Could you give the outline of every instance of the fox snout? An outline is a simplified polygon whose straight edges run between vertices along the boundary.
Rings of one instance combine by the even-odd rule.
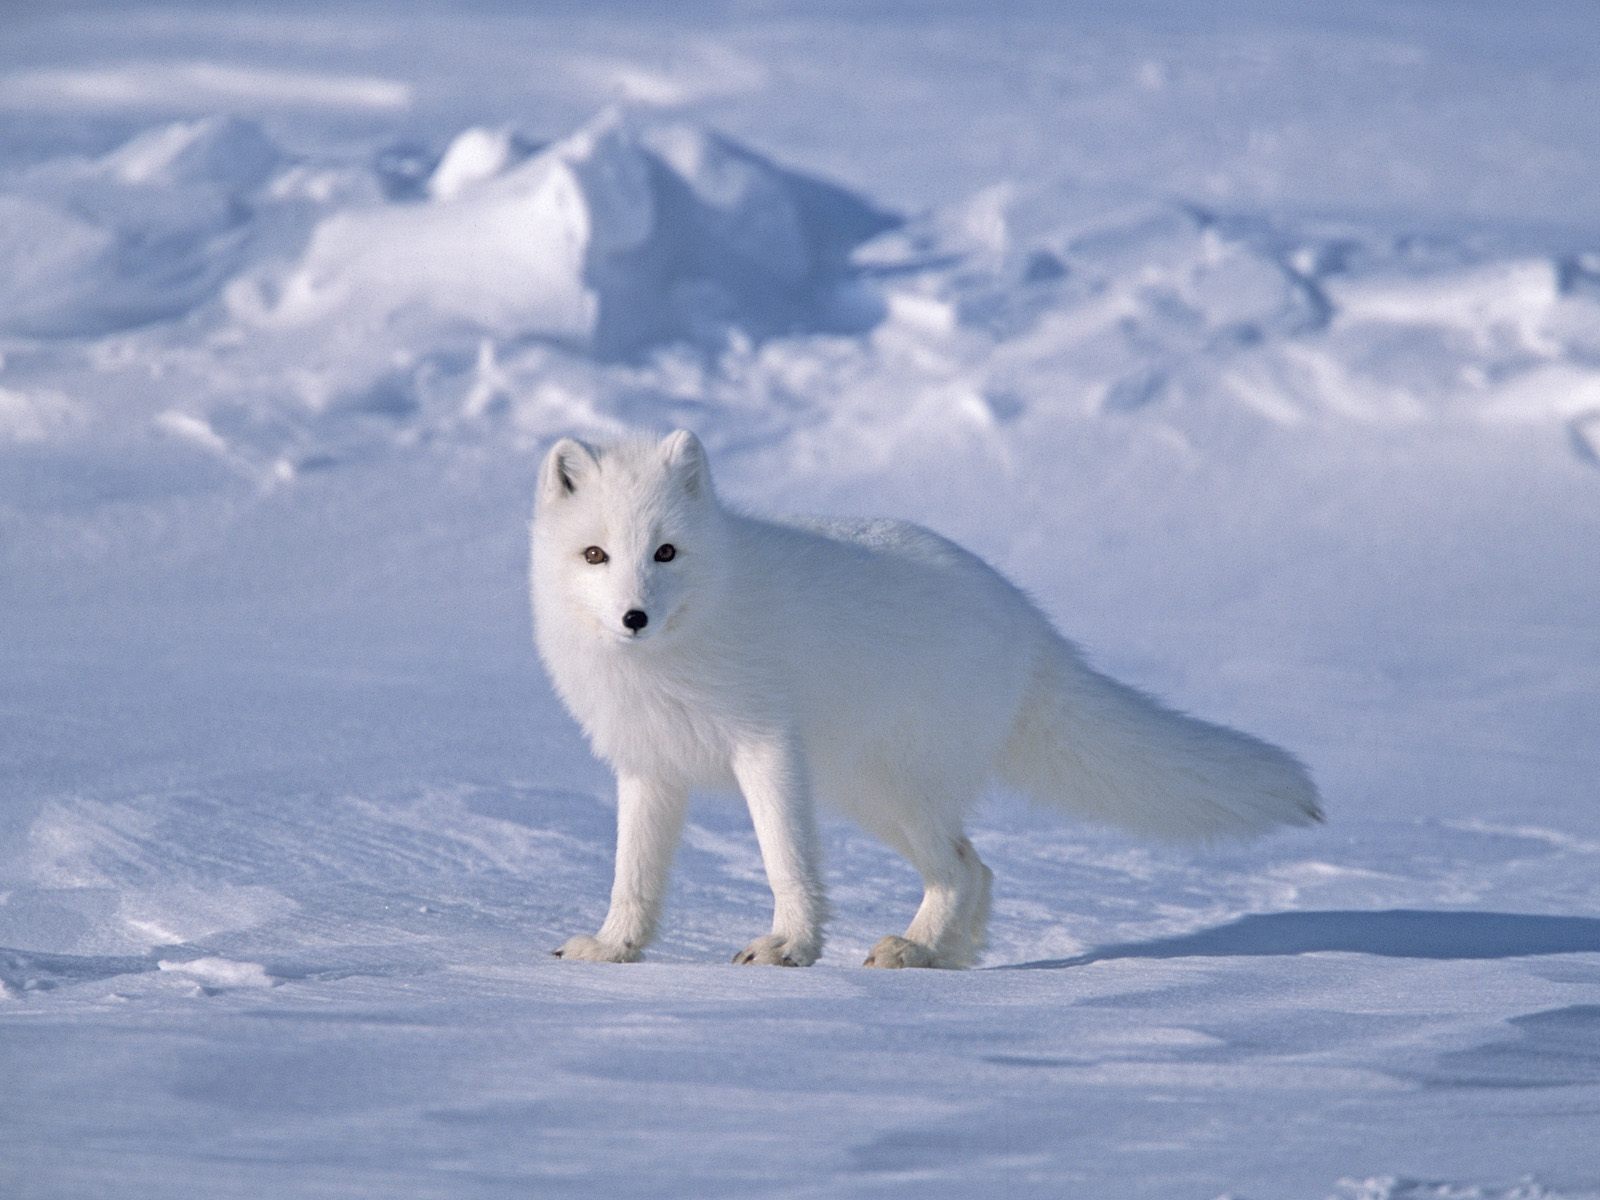
[[[625,612],[621,618],[623,626],[631,633],[636,635],[648,625],[649,619],[646,612],[636,607]]]

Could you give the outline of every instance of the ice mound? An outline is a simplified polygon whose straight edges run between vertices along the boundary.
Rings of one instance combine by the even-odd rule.
[[[507,138],[475,130],[457,139],[431,177],[427,202],[341,211],[321,222],[300,259],[285,270],[265,272],[230,293],[235,314],[261,326],[297,329],[336,319],[348,327],[415,333],[456,329],[502,338],[541,337],[609,356],[662,340],[718,334],[734,327],[756,336],[829,323],[850,249],[893,223],[890,218],[841,188],[789,171],[702,128],[608,114],[521,162]]]

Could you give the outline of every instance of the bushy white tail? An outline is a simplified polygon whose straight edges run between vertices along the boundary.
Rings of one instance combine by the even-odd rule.
[[[1040,655],[1029,692],[998,764],[1003,781],[1037,801],[1142,835],[1171,840],[1202,840],[1255,834],[1276,825],[1305,825],[1322,821],[1317,790],[1305,767],[1289,753],[1247,734],[1190,717],[1091,669],[1070,644],[1054,636]]]

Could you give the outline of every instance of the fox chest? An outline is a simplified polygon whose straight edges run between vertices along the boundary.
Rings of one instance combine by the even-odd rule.
[[[563,682],[562,693],[597,754],[619,770],[655,776],[668,776],[697,787],[723,786],[731,780],[731,762],[740,731],[737,702],[713,690],[644,672],[612,669],[577,673]]]

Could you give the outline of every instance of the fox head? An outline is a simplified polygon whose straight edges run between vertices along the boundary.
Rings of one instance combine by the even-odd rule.
[[[722,513],[713,490],[704,449],[693,433],[681,429],[660,441],[633,441],[597,448],[567,437],[552,446],[541,466],[532,532],[533,598],[540,636],[585,637],[624,649],[673,637],[706,606],[715,591]]]

